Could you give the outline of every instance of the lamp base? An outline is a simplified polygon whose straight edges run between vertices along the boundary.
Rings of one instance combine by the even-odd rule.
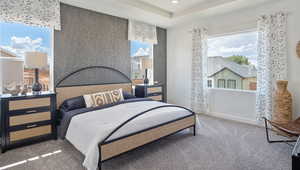
[[[39,82],[35,82],[32,87],[32,89],[33,93],[37,93],[41,92],[42,88],[42,86]]]
[[[42,86],[39,82],[39,73],[38,69],[35,69],[35,81],[33,85],[32,84],[32,89],[33,93],[40,93],[42,89]]]
[[[144,79],[144,84],[149,84],[149,79],[147,78]]]
[[[145,69],[145,73],[144,84],[148,84],[149,83],[148,74],[148,69]]]

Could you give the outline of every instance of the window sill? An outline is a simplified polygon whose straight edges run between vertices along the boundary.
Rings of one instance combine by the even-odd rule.
[[[226,91],[240,93],[250,93],[255,94],[256,92],[257,91],[246,90],[234,89],[220,88],[208,88],[208,90],[217,91]]]

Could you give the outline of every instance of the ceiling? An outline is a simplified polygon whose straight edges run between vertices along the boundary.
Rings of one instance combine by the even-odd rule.
[[[181,0],[179,4],[175,4],[171,3],[171,0],[139,0],[152,5],[159,7],[165,10],[173,13],[176,12],[185,10],[194,6],[195,5],[199,5],[208,1],[216,1],[214,0]]]
[[[152,5],[165,11],[171,14],[171,18],[173,18],[186,15],[192,13],[197,12],[222,5],[230,3],[239,0],[179,0],[179,2],[178,4],[174,4],[170,1],[172,0],[139,0],[137,1],[141,1],[149,5]],[[133,0],[129,0],[131,1]]]
[[[172,4],[170,0],[61,0],[61,2],[75,6],[92,10],[124,18],[133,19],[142,21],[162,27],[166,28],[181,24],[187,21],[198,17],[202,17],[215,15],[242,9],[259,5],[271,2],[278,1],[280,0],[179,0],[179,4]]]

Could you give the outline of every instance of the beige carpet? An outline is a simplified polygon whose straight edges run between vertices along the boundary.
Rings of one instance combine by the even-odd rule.
[[[290,156],[292,151],[291,147],[285,144],[268,144],[265,139],[264,129],[248,125],[204,116],[199,117],[201,125],[198,130],[198,135],[194,137],[188,130],[166,138],[111,160],[104,163],[103,170],[287,170],[291,169],[291,160]],[[81,165],[84,157],[68,143],[61,140],[56,141],[50,141],[37,144],[8,151],[4,154],[0,154],[0,168],[13,163],[21,163],[8,169],[23,170],[80,170],[84,169]],[[30,161],[27,160],[36,157]]]

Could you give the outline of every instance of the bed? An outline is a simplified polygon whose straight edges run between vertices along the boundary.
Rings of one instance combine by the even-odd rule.
[[[161,102],[154,101],[146,98],[141,99],[137,98],[130,98],[123,101],[99,107],[87,108],[81,108],[70,110],[60,110],[61,117],[59,129],[59,136],[68,141],[86,157],[82,165],[90,170],[101,169],[103,162],[150,143],[188,128],[193,129],[193,134],[196,135],[196,116],[194,112],[186,108]],[[130,79],[123,73],[111,67],[97,66],[93,66],[80,69],[65,76],[56,84],[55,90],[57,94],[57,106],[61,106],[64,102],[82,95],[111,90],[121,89],[128,94],[132,94],[132,84]],[[92,82],[85,80],[81,81],[80,77],[89,77]],[[92,74],[96,77],[91,78]]]

